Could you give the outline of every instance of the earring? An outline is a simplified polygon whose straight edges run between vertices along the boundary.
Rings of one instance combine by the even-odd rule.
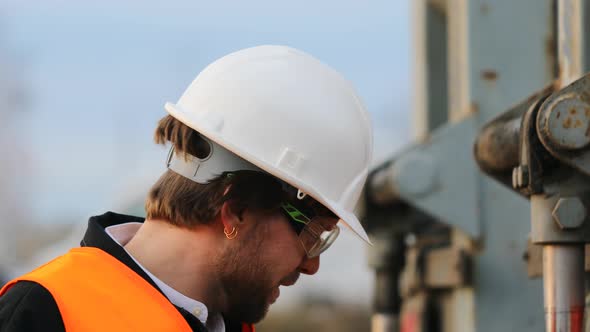
[[[237,236],[238,232],[236,228],[237,227],[233,227],[231,231],[232,232],[228,232],[224,227],[224,233],[227,238],[231,240],[232,239],[233,239]]]

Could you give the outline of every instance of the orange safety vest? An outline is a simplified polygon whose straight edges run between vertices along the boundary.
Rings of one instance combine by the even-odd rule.
[[[51,293],[60,311],[66,332],[91,331],[193,331],[181,314],[170,301],[147,281],[117,259],[100,249],[91,247],[73,248],[67,253],[25,275],[6,284],[0,291],[0,297],[13,285],[19,281],[32,281],[40,284]],[[255,332],[254,326],[250,324],[242,324],[242,332]]]

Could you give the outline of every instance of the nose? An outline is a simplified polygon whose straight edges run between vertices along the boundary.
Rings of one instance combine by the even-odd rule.
[[[309,258],[306,256],[304,256],[303,260],[299,268],[300,272],[308,275],[312,275],[316,273],[319,269],[320,264],[320,260],[319,256],[313,258]]]

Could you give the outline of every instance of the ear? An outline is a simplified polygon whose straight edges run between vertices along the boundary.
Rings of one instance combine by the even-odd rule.
[[[225,201],[222,205],[220,212],[220,218],[224,229],[230,231],[234,228],[237,228],[242,222],[241,218],[240,213],[233,208],[230,201]]]

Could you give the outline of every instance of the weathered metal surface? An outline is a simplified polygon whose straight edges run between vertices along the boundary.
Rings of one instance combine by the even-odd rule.
[[[395,186],[397,186],[397,192],[403,193],[403,195],[410,195],[417,197],[424,195],[434,190],[439,181],[437,171],[437,166],[435,161],[428,154],[417,152],[405,154],[403,158],[393,164],[390,170],[393,174],[392,178],[395,180]]]
[[[374,245],[369,254],[369,264],[375,271],[375,281],[373,303],[374,313],[372,323],[372,331],[393,331],[384,328],[391,328],[386,322],[396,323],[400,313],[401,303],[401,299],[399,285],[400,273],[404,265],[405,253],[405,243],[403,240],[403,234],[390,231],[391,232],[382,232],[373,237]]]
[[[590,105],[584,100],[571,93],[570,95],[563,95],[553,100],[551,104],[547,106],[548,110],[543,113],[542,125],[539,129],[543,131],[555,146],[561,149],[565,149],[572,150],[584,148],[590,143]]]
[[[401,199],[399,194],[397,191],[394,183],[395,179],[393,178],[394,174],[390,167],[391,163],[389,161],[379,169],[373,172],[369,177],[367,183],[367,197],[372,204],[381,205],[393,204]]]
[[[522,117],[519,144],[520,149],[519,154],[519,164],[514,170],[512,184],[514,188],[527,197],[534,194],[543,192],[543,185],[542,180],[548,165],[552,159],[539,139],[537,132],[536,121],[540,106],[547,96],[548,92],[546,89],[545,93],[539,94],[539,98],[531,102],[529,107]]]
[[[364,224],[372,238],[373,244],[368,253],[369,266],[375,271],[375,280],[373,300],[373,308],[374,316],[372,329],[378,331],[384,327],[382,318],[391,318],[390,323],[397,324],[401,306],[400,283],[401,272],[406,264],[406,245],[405,238],[408,233],[422,228],[431,222],[431,218],[403,203],[399,202],[394,205],[395,209],[391,207],[379,207],[375,205],[372,199],[366,199],[367,213],[364,217]]]
[[[470,53],[470,42],[469,38],[470,26],[470,11],[472,3],[464,0],[447,0],[448,26],[448,75],[447,79],[449,83],[448,88],[449,93],[448,110],[450,122],[457,122],[469,116],[478,108],[474,106],[471,96],[472,92]]]
[[[387,181],[393,194],[388,197],[393,200],[402,199],[416,208],[436,217],[447,225],[455,226],[476,239],[480,234],[480,228],[478,215],[477,184],[477,170],[471,155],[471,145],[475,137],[476,128],[474,116],[461,122],[444,126],[433,132],[428,142],[421,144],[417,144],[405,150],[403,154],[389,163],[389,166],[379,172],[389,172],[389,176],[382,176],[380,181]],[[376,197],[376,188],[384,188],[385,184],[378,181],[378,177],[372,176],[369,180],[371,193],[369,197]],[[383,199],[384,194],[379,201],[383,204],[394,203]],[[461,202],[461,209],[457,208],[457,202]]]
[[[402,157],[391,162],[377,171],[372,173],[369,180],[369,191],[372,202],[383,205],[394,203],[399,200],[405,195],[419,196],[427,194],[436,186],[438,179],[436,162],[430,155],[416,151],[406,153]]]
[[[529,277],[533,278],[542,276],[543,269],[542,258],[543,246],[534,244],[529,240],[527,251],[524,256],[524,258],[527,262],[528,271]],[[585,248],[585,261],[584,268],[586,272],[590,272],[590,245],[586,243]]]
[[[444,247],[442,248],[414,248],[408,252],[406,266],[404,270],[400,285],[400,290],[405,297],[417,291],[429,289],[450,289],[469,285],[472,280],[472,257],[463,249],[455,247]]]
[[[573,244],[586,242],[590,235],[590,223],[582,223],[574,232],[569,229],[562,229],[575,222],[564,218],[562,222],[566,225],[557,223],[554,216],[555,208],[560,198],[557,194],[551,194],[545,195],[537,194],[530,197],[531,207],[531,240],[537,244]],[[574,213],[569,213],[571,218]],[[578,219],[576,223],[580,223]]]
[[[420,251],[416,248],[410,248],[406,253],[405,266],[400,276],[400,282],[399,284],[401,297],[405,299],[412,297],[411,296],[415,293],[421,289],[423,285],[422,280],[420,273],[420,264],[419,266]]]
[[[551,22],[554,13],[553,2],[548,0],[491,1],[487,0],[468,0],[468,26],[467,58],[469,77],[468,102],[472,110],[477,110],[478,125],[482,125],[497,117],[536,91],[541,91],[554,80],[554,64],[552,56],[547,51],[548,41],[555,40],[554,27]],[[496,331],[541,331],[544,321],[540,304],[542,300],[542,288],[540,280],[528,280],[525,262],[522,258],[530,228],[530,205],[525,199],[494,180],[479,173],[485,179],[480,179],[478,187],[479,213],[483,242],[474,264],[474,286],[473,311],[466,310],[460,314],[466,320],[474,319],[475,330],[479,332]],[[506,181],[510,187],[511,174],[509,170]],[[457,208],[464,206],[458,203]]]
[[[418,152],[413,152],[405,155],[372,174],[369,180],[370,197],[372,202],[383,205],[394,203],[399,200],[405,195],[419,196],[429,193],[437,183],[437,168],[434,160],[428,155]]]
[[[523,257],[527,264],[527,273],[530,278],[534,278],[542,276],[543,259],[542,250],[542,245],[534,244],[530,239],[527,243],[527,249]]]
[[[590,175],[590,151],[582,148],[587,146],[590,141],[590,74],[581,78],[565,88],[551,95],[542,105],[538,115],[537,124],[539,138],[550,154],[560,161],[575,168],[586,175]]]
[[[371,316],[371,332],[398,332],[399,323],[399,319],[396,315],[388,314],[378,313]]]
[[[376,270],[375,287],[379,292],[374,299],[374,314],[395,319],[397,319],[400,312],[401,302],[399,295],[398,276],[386,270]],[[377,327],[376,325],[371,328],[375,331],[391,331],[389,330],[381,330],[384,326]]]
[[[464,286],[468,285],[471,280],[472,270],[471,257],[462,249],[450,247],[432,250],[425,254],[424,263],[424,272],[423,278],[425,287],[430,288],[451,288]]]
[[[515,187],[525,187],[529,185],[528,167],[519,167],[519,148],[520,134],[523,116],[530,108],[535,106],[538,102],[548,96],[553,89],[553,85],[551,84],[532,94],[530,97],[514,106],[509,110],[485,125],[480,131],[474,145],[474,156],[481,170],[501,183],[510,188]]]
[[[559,199],[552,212],[552,215],[555,221],[562,230],[574,230],[582,226],[587,216],[586,208],[580,198],[575,196],[573,197],[563,197]]]
[[[530,176],[528,167],[520,165],[513,169],[512,178],[512,185],[515,189],[519,189],[527,187],[529,184],[529,178]]]
[[[433,323],[427,321],[429,308],[431,300],[429,294],[423,292],[406,299],[405,299],[401,313],[400,326],[400,332],[428,332],[428,326]]]
[[[511,171],[518,163],[518,148],[520,124],[521,120],[519,117],[505,122],[495,123],[482,129],[479,134],[476,141],[474,150],[476,159],[480,167],[495,172],[502,172]]]
[[[543,247],[543,273],[545,306],[546,332],[582,332],[583,328],[584,309],[585,305],[584,292],[584,245],[547,245]]]
[[[447,121],[448,98],[447,81],[446,77],[448,69],[447,50],[447,25],[446,0],[436,0],[434,1],[412,1],[413,17],[413,36],[412,40],[414,53],[413,79],[414,85],[413,112],[412,110],[413,132],[414,138],[419,140],[427,137],[429,133]]]
[[[474,332],[484,331],[487,329],[479,324],[483,317],[477,315],[476,290],[472,287],[460,287],[451,292],[447,293],[443,295],[440,302],[441,316],[446,317],[442,323],[442,332]],[[515,322],[507,322],[503,324],[513,325]]]
[[[582,0],[557,0],[557,24],[558,46],[557,53],[558,71],[559,87],[564,87],[580,77],[584,73],[583,66],[583,39],[582,28],[584,23],[583,19]]]

